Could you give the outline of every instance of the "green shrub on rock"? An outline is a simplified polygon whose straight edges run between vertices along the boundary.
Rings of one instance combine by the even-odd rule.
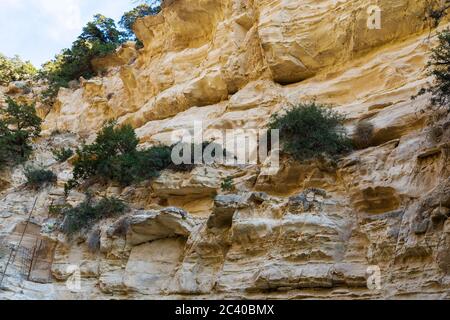
[[[25,171],[25,175],[27,179],[27,184],[32,187],[34,188],[38,188],[46,184],[52,184],[56,182],[57,181],[57,177],[53,172],[49,170],[32,168],[27,168]]]
[[[277,114],[273,116],[269,125],[270,129],[280,129],[280,145],[283,151],[298,160],[307,160],[316,158],[322,155],[332,156],[331,157],[340,155],[351,150],[351,141],[347,136],[344,126],[345,117],[334,111],[326,105],[322,105],[315,102],[304,103],[289,109],[285,112],[281,114]]]
[[[129,185],[153,178],[158,176],[161,171],[169,167],[171,163],[171,148],[166,146],[156,146],[149,149],[141,151],[136,150],[132,152],[119,155],[111,158],[103,163],[99,168],[98,174],[102,177],[112,181],[116,181],[123,185]]]
[[[190,164],[174,164],[172,160],[172,155],[175,146],[154,146],[147,149],[141,150],[137,148],[139,141],[133,128],[128,125],[118,125],[113,120],[105,124],[98,134],[96,139],[93,144],[83,146],[77,150],[74,160],[73,178],[66,184],[65,189],[66,195],[74,188],[89,179],[97,179],[104,182],[115,182],[125,186],[151,179],[159,176],[161,171],[168,169],[178,172],[187,172],[191,170],[196,166],[193,164],[195,144],[190,144],[184,145],[179,155],[183,158],[185,151],[192,151],[190,155],[185,155]],[[209,143],[204,142],[199,149],[205,151]],[[219,150],[223,151],[225,156],[226,150],[217,147],[214,151]]]
[[[146,150],[141,151],[137,150],[138,140],[133,128],[129,125],[119,126],[114,122],[108,122],[99,133],[94,143],[90,145],[86,145],[78,150],[74,163],[73,178],[66,186],[66,191],[74,187],[79,183],[90,178],[98,178],[107,181],[112,181],[117,182],[125,186],[158,176],[159,172],[167,168],[171,165],[171,148],[166,146],[156,146]]]
[[[88,199],[76,207],[70,208],[64,208],[61,213],[65,217],[61,226],[62,232],[69,236],[72,236],[78,232],[91,227],[97,222],[103,219],[122,215],[126,212],[127,208],[126,204],[122,201],[116,198],[105,198],[96,203],[94,203],[89,197]]]
[[[62,148],[60,149],[56,149],[52,151],[54,157],[58,162],[62,163],[66,161],[71,158],[74,154],[73,150],[69,148]]]
[[[39,136],[41,131],[40,127],[42,120],[37,116],[36,111],[33,105],[20,104],[9,98],[7,98],[7,105],[6,109],[0,109],[0,167],[7,165],[21,163],[27,160],[32,151],[31,142],[32,139]]]
[[[233,183],[233,179],[232,177],[228,177],[224,179],[221,184],[221,188],[223,192],[232,191],[234,187]]]

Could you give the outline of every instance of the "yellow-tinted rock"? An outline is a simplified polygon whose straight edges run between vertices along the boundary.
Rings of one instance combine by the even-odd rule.
[[[168,0],[161,14],[137,20],[135,30],[146,46],[137,52],[128,44],[113,55],[94,61],[98,69],[107,69],[103,76],[81,81],[81,88],[61,89],[56,104],[45,118],[44,129],[49,133],[56,130],[74,132],[84,137],[93,136],[105,121],[112,118],[134,126],[143,147],[160,144],[170,145],[201,120],[205,132],[204,139],[221,142],[217,135],[229,129],[263,129],[273,114],[301,102],[313,100],[333,105],[335,109],[347,115],[346,127],[351,134],[357,122],[368,121],[374,126],[370,147],[352,152],[340,158],[300,163],[281,157],[281,169],[275,175],[266,176],[262,164],[236,167],[198,166],[190,172],[165,171],[151,181],[123,189],[118,186],[94,186],[97,198],[109,193],[129,200],[132,207],[159,212],[167,207],[178,207],[187,212],[196,224],[186,232],[171,232],[191,219],[140,224],[139,234],[150,235],[128,245],[125,236],[104,231],[121,226],[140,211],[134,209],[122,220],[108,219],[95,226],[102,230],[100,255],[89,254],[85,245],[66,244],[60,236],[53,273],[57,279],[67,277],[66,264],[81,261],[81,272],[91,279],[83,284],[83,293],[69,295],[62,282],[54,285],[61,290],[45,294],[46,287],[32,285],[23,289],[23,296],[105,298],[109,294],[129,298],[307,298],[318,299],[415,298],[449,299],[448,252],[449,164],[450,119],[443,113],[439,123],[430,128],[429,95],[410,100],[428,80],[425,68],[436,33],[428,28],[426,1],[381,0],[376,3],[381,10],[381,29],[369,28],[371,1],[295,0]],[[26,216],[22,205],[29,205],[30,193],[10,188],[0,196],[0,230],[10,230]],[[66,135],[36,141],[35,160],[43,160],[64,182],[70,178],[71,164],[56,164],[51,158],[50,147],[77,144]],[[49,199],[57,199],[63,195],[61,184],[42,191],[44,200],[38,202],[37,219],[45,221]],[[376,267],[381,269],[381,290],[372,290],[366,283]],[[23,169],[18,168],[10,175],[3,175],[14,188],[24,182]],[[83,194],[73,192],[69,201],[82,202]],[[234,184],[230,191],[221,185],[228,176]],[[431,139],[433,132],[438,132],[438,142]],[[246,199],[235,206],[232,199]],[[440,29],[449,26],[445,17]]]

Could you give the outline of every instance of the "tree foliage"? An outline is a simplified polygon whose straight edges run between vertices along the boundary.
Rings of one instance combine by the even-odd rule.
[[[52,151],[54,157],[58,162],[63,163],[65,162],[73,156],[74,154],[73,150],[69,148],[62,148],[60,149],[56,149]]]
[[[82,33],[72,45],[71,49],[65,49],[52,60],[44,64],[40,73],[41,77],[48,80],[49,84],[49,88],[43,94],[44,99],[51,103],[61,87],[68,87],[70,81],[79,79],[81,77],[87,79],[91,78],[95,75],[95,71],[91,63],[92,59],[106,55],[112,52],[125,41],[127,40],[126,34],[118,30],[114,20],[99,14],[94,16],[93,21],[89,22],[83,29]]]
[[[36,189],[46,184],[51,184],[56,182],[57,181],[57,177],[52,171],[43,169],[35,168],[27,168],[25,171],[25,175],[27,179],[27,184],[32,187]]]
[[[72,189],[78,186],[83,182],[91,178],[106,182],[116,182],[126,186],[153,178],[159,176],[160,172],[166,169],[181,172],[191,171],[196,166],[193,164],[179,164],[175,165],[172,160],[172,155],[175,146],[167,146],[161,145],[142,150],[137,149],[139,141],[133,128],[128,125],[119,125],[114,121],[109,121],[103,127],[98,134],[96,139],[93,144],[88,145],[84,145],[76,151],[76,155],[74,161],[73,178],[66,185],[66,195]],[[210,144],[205,142],[202,145],[203,150]],[[188,146],[188,150],[194,150],[194,144]],[[191,163],[193,163],[193,153],[191,153],[190,158]],[[183,157],[183,149],[179,156]],[[223,150],[224,156],[227,150]]]
[[[450,28],[438,33],[438,45],[432,50],[432,54],[428,66],[430,74],[434,77],[434,82],[429,88],[425,88],[420,91],[419,95],[426,93],[431,93],[432,95],[431,101],[432,105],[445,107],[450,109]]]
[[[137,40],[133,28],[133,26],[137,19],[140,18],[151,15],[155,15],[160,12],[161,8],[159,4],[153,6],[145,3],[138,6],[132,10],[124,14],[118,24],[125,30],[127,38]]]
[[[269,125],[270,129],[280,129],[280,143],[283,151],[298,160],[307,160],[315,158],[321,155],[334,156],[339,155],[351,149],[351,141],[348,139],[343,125],[345,118],[327,106],[314,103],[303,103],[288,110],[282,114],[277,114],[273,116]]]
[[[64,217],[64,219],[61,228],[66,235],[71,236],[84,229],[87,229],[97,222],[103,219],[120,215],[125,213],[127,209],[126,203],[116,198],[105,198],[96,203],[89,197],[82,203],[75,207],[62,207],[60,212]]]
[[[124,14],[119,23],[123,31],[118,28],[114,20],[99,14],[95,15],[93,21],[89,22],[83,29],[82,33],[73,43],[70,48],[65,49],[52,60],[44,64],[39,74],[41,78],[48,80],[49,86],[42,96],[44,102],[52,104],[61,87],[68,87],[70,81],[77,80],[81,77],[88,79],[93,77],[96,73],[92,65],[91,61],[95,58],[104,56],[116,50],[120,45],[129,40],[134,40],[138,41],[138,45],[142,47],[142,43],[136,37],[133,30],[133,25],[137,19],[144,16],[157,14],[161,9],[161,0],[147,0],[132,10]]]
[[[37,69],[28,61],[22,61],[18,55],[12,58],[9,58],[4,55],[0,53],[0,85],[6,85],[13,81],[22,81],[31,79],[37,74]]]
[[[66,190],[69,190],[83,181],[90,178],[100,178],[109,181],[114,181],[123,185],[127,185],[154,177],[171,164],[171,148],[164,146],[157,146],[146,150],[138,151],[137,146],[139,141],[133,129],[130,125],[118,126],[112,121],[105,124],[105,125],[99,133],[94,143],[90,145],[85,145],[78,149],[76,159],[74,163],[73,178],[66,187]]]
[[[221,184],[221,188],[223,192],[232,191],[234,187],[233,180],[233,178],[232,177],[228,177],[224,179]]]
[[[34,105],[19,104],[10,98],[7,98],[7,107],[0,110],[0,167],[7,164],[11,164],[20,163],[27,160],[32,150],[31,144],[31,139],[39,136],[41,131],[41,125],[42,121],[37,115]]]

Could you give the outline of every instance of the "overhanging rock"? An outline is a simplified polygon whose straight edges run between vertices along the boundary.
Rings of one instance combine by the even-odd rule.
[[[130,217],[130,225],[127,237],[127,241],[130,245],[135,246],[144,243],[161,239],[177,237],[189,237],[195,224],[191,217],[183,210],[176,208],[166,208],[162,210],[138,211],[134,216]]]

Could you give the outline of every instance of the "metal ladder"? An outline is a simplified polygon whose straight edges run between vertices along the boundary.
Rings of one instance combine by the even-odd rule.
[[[2,275],[0,279],[0,289],[2,289],[2,284],[7,272],[9,265],[14,263],[18,252],[21,246],[25,236],[26,232],[31,220],[32,216],[33,213],[36,206],[37,202],[39,196],[36,196],[33,205],[31,209],[23,231],[19,242],[15,247],[11,248],[11,251],[8,259],[4,269],[2,273]]]

